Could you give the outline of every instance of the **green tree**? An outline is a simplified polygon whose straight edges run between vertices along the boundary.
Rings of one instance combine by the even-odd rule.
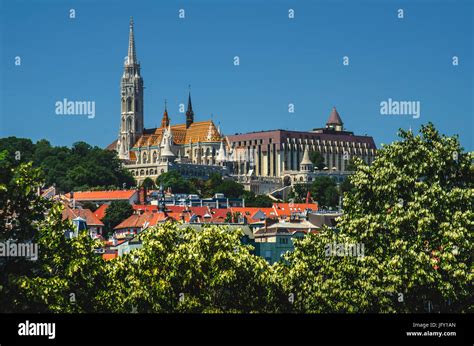
[[[313,199],[318,201],[319,205],[324,208],[333,208],[337,206],[339,202],[339,194],[336,183],[331,177],[325,176],[316,177],[310,188],[311,194]]]
[[[134,211],[131,205],[126,201],[113,201],[107,208],[103,220],[105,232],[109,236],[117,225],[132,215]]]
[[[110,287],[104,291],[107,295],[103,300],[110,302],[109,311],[116,312],[131,312],[135,307],[138,312],[181,312],[204,313],[269,312],[280,311],[283,299],[280,286],[275,282],[272,268],[265,260],[250,253],[251,247],[240,242],[243,234],[240,230],[228,230],[224,227],[213,226],[197,231],[193,229],[179,228],[174,224],[166,224],[144,232],[140,236],[143,242],[143,247],[113,261],[109,276]]]
[[[154,181],[150,178],[148,177],[144,179],[141,185],[141,186],[146,188],[147,189],[154,189],[156,187]]]
[[[188,180],[184,179],[178,171],[173,170],[168,172],[162,173],[156,180],[156,186],[162,186],[166,190],[170,187],[173,193],[184,193],[191,194],[197,192],[195,187]]]
[[[38,239],[39,255],[33,275],[24,275],[17,277],[14,281],[19,295],[12,301],[16,311],[22,311],[31,313],[46,312],[77,313],[90,312],[99,312],[104,310],[102,295],[108,280],[106,273],[106,265],[100,254],[95,253],[95,249],[102,245],[97,241],[92,240],[87,231],[81,231],[76,238],[67,239],[64,234],[65,230],[74,227],[69,220],[62,220],[62,205],[56,204],[49,211],[47,219],[38,224]]]
[[[287,291],[296,292],[294,310],[304,312],[424,312],[430,310],[436,312],[472,312],[473,272],[473,213],[472,154],[463,152],[457,137],[441,136],[431,123],[421,127],[420,135],[400,130],[402,140],[381,148],[372,166],[368,166],[361,160],[356,160],[357,169],[351,179],[354,189],[347,192],[344,199],[345,213],[339,220],[337,232],[327,229],[296,243],[296,250],[287,256],[288,263],[280,264],[277,270],[278,276]],[[328,244],[364,244],[364,257],[327,255]]]
[[[82,202],[82,205],[83,209],[88,209],[94,212],[98,209],[99,206],[95,203],[88,201],[84,202]]]
[[[72,227],[71,222],[62,220],[62,206],[41,198],[36,192],[43,184],[41,170],[33,167],[32,163],[22,163],[17,166],[11,164],[7,157],[8,152],[4,151],[0,155],[0,226],[0,242],[33,244],[38,246],[38,259],[32,260],[22,257],[10,257],[0,258],[0,312],[94,312],[100,310],[100,300],[95,299],[100,290],[101,280],[106,278],[101,272],[103,264],[101,257],[92,251],[99,245],[88,236],[87,232],[82,232],[77,239],[67,240],[63,233]]]
[[[41,170],[32,167],[32,163],[23,163],[17,164],[7,150],[0,152],[0,242],[4,244],[15,243],[35,243],[37,239],[37,224],[43,220],[45,211],[51,206],[50,202],[38,196],[37,191],[43,184]],[[22,257],[2,257],[0,259],[0,312],[11,312],[15,311],[13,304],[17,296],[18,292],[15,280],[22,275],[32,275],[36,267],[34,262]]]
[[[224,193],[226,197],[233,198],[237,198],[241,197],[244,193],[244,186],[232,180],[224,180],[215,188],[214,193]]]
[[[319,170],[321,170],[326,166],[324,160],[324,158],[321,153],[316,151],[313,151],[309,153],[309,155],[310,159],[313,164],[313,166]]]
[[[355,158],[351,158],[348,163],[348,164],[345,169],[347,171],[355,171],[357,166],[356,167]]]
[[[243,195],[241,197],[245,199],[245,205],[248,207],[271,207],[273,204],[273,200],[269,197],[266,195],[257,195],[252,191],[244,191]]]
[[[45,182],[46,186],[54,185],[62,192],[93,189],[99,187],[103,188],[107,187],[122,188],[124,185],[130,187],[134,185],[134,179],[128,171],[124,169],[114,152],[91,146],[83,142],[76,142],[71,148],[63,147],[53,147],[47,140],[41,140],[34,144],[28,139],[9,137],[0,139],[0,151],[7,150],[9,159],[12,165],[17,165],[28,162],[33,162],[33,167],[40,167],[44,173]]]

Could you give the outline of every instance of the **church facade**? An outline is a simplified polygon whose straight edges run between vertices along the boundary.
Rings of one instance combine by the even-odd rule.
[[[121,81],[121,109],[120,128],[117,140],[112,143],[108,148],[117,152],[125,167],[132,173],[139,185],[147,177],[155,180],[160,174],[172,170],[176,170],[186,177],[196,177],[205,178],[215,171],[223,175],[227,175],[227,168],[224,161],[226,144],[220,131],[211,120],[201,121],[195,121],[190,92],[189,92],[185,124],[171,125],[166,103],[160,127],[148,129],[144,127],[144,85],[139,61],[137,60],[135,44],[133,18],[130,22],[128,52]]]

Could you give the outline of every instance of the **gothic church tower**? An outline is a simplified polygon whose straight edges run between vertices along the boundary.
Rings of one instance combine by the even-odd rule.
[[[143,133],[144,128],[143,107],[143,80],[140,74],[140,65],[136,57],[134,37],[134,27],[133,18],[130,18],[130,26],[128,55],[125,60],[124,67],[124,71],[121,80],[121,122],[119,135],[117,143],[117,151],[120,159],[129,159],[129,151],[133,146],[137,140]]]

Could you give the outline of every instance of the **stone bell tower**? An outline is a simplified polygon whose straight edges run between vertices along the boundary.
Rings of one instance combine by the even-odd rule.
[[[129,159],[129,151],[133,146],[138,138],[143,134],[144,127],[143,104],[143,80],[140,74],[140,64],[136,57],[134,37],[134,27],[133,18],[130,18],[130,25],[128,53],[124,63],[124,71],[121,80],[121,118],[120,129],[117,144],[117,151],[120,159]]]

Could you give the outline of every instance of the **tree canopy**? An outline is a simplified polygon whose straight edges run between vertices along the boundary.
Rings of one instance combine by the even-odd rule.
[[[371,167],[359,160],[355,161],[357,170],[350,180],[355,188],[346,192],[344,199],[344,214],[340,219],[337,232],[328,229],[307,237],[296,245],[296,250],[287,256],[288,263],[280,265],[279,276],[285,287],[296,295],[294,307],[295,311],[314,312],[448,312],[472,311],[473,279],[473,210],[472,155],[462,151],[457,137],[448,137],[439,134],[432,124],[422,126],[420,136],[401,130],[400,135],[403,140],[382,148]],[[327,244],[364,244],[364,256],[327,256]]]
[[[126,201],[112,201],[105,211],[105,215],[102,221],[103,221],[105,228],[105,232],[108,234],[112,233],[114,229],[118,224],[132,215],[134,211],[133,207]]]
[[[43,171],[46,186],[55,185],[60,191],[65,192],[83,190],[88,190],[94,188],[111,189],[116,188],[131,187],[135,185],[134,179],[128,171],[124,169],[116,156],[115,152],[102,149],[98,147],[93,147],[83,142],[74,143],[72,147],[55,147],[45,140],[40,140],[35,144],[28,139],[14,137],[0,138],[0,151],[4,150],[8,151],[7,158],[13,166],[32,161],[34,167],[40,167]]]

